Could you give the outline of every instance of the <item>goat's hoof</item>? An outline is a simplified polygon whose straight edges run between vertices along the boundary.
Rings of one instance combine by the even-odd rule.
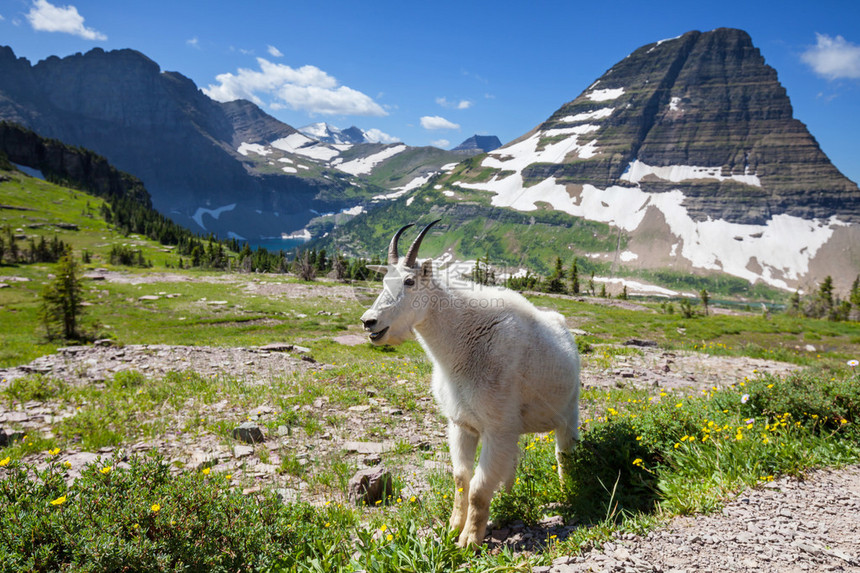
[[[463,531],[460,535],[458,541],[457,546],[464,548],[469,548],[473,549],[477,551],[483,543],[483,539],[478,539],[476,535],[472,532]]]

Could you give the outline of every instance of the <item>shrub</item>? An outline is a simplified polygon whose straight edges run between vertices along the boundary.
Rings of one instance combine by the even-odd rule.
[[[0,486],[0,571],[98,570],[103,571],[263,571],[288,558],[295,561],[321,543],[330,548],[338,543],[337,534],[325,527],[325,515],[306,504],[282,505],[273,494],[262,498],[246,497],[229,489],[224,477],[194,472],[173,476],[162,459],[155,457],[134,457],[122,468],[116,458],[88,466],[73,486],[66,485],[65,468],[54,460],[42,471],[12,461]]]

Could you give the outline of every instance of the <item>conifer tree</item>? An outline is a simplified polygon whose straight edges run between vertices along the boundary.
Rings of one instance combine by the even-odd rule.
[[[578,275],[578,260],[575,256],[570,272],[571,278],[571,294],[579,294],[580,290],[580,287]]]
[[[56,278],[43,288],[40,314],[49,338],[53,339],[59,336],[66,339],[80,339],[78,328],[79,320],[83,307],[83,289],[79,275],[77,263],[74,259],[72,249],[68,248],[59,261],[56,273]]]

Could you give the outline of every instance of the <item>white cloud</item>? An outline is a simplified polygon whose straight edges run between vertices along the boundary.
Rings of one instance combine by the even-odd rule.
[[[2,15],[1,13],[0,15],[0,21],[4,21],[5,19]]]
[[[856,79],[860,78],[860,46],[847,41],[843,37],[838,35],[834,38],[824,34],[816,34],[817,44],[809,48],[801,55],[801,59],[810,66],[816,74],[832,80],[842,78],[849,78]]]
[[[268,53],[273,57],[277,57],[278,58],[283,57],[283,53],[275,47],[271,45],[270,44],[267,48]]]
[[[364,132],[368,140],[375,143],[383,143],[387,144],[400,142],[400,138],[385,133],[378,129],[373,128]]]
[[[195,48],[200,49],[199,43],[199,39],[198,37],[194,37],[187,40],[186,39],[186,44],[190,46]]]
[[[226,73],[216,76],[217,84],[211,84],[202,91],[217,101],[230,101],[238,99],[247,99],[261,106],[267,105],[260,96],[268,96],[272,98],[269,106],[274,109],[282,109],[284,105],[296,110],[304,110],[311,114],[377,116],[387,116],[387,112],[369,96],[346,86],[339,85],[336,79],[315,66],[306,65],[296,69],[286,65],[273,63],[263,58],[257,58],[260,70],[240,68],[236,74]]]
[[[449,101],[444,97],[437,97],[435,101],[439,105],[446,108],[455,109],[467,109],[472,106],[473,102],[466,100],[460,100],[459,102]]]
[[[445,148],[449,146],[451,143],[449,140],[445,139],[437,139],[439,140],[432,141],[430,145],[441,148]]]
[[[449,129],[459,129],[460,125],[452,122],[440,116],[424,116],[420,118],[421,127],[428,130]]]
[[[35,31],[60,32],[75,35],[88,40],[107,40],[107,36],[93,29],[84,26],[84,19],[78,12],[76,6],[56,6],[51,4],[46,0],[34,0],[32,7],[26,16]]]

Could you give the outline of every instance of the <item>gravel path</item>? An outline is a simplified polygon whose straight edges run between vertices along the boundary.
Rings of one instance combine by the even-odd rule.
[[[805,480],[781,478],[764,486],[745,491],[718,513],[673,519],[668,525],[658,528],[645,537],[627,535],[581,556],[557,558],[552,567],[535,567],[533,573],[622,572],[664,572],[668,573],[729,572],[793,573],[819,571],[860,571],[860,465],[845,468],[812,472]]]

